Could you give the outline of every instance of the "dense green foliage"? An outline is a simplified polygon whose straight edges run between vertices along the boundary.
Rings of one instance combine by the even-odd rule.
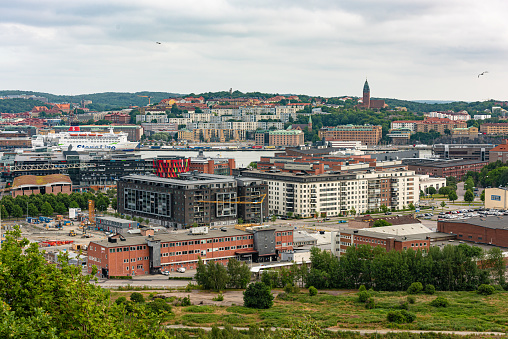
[[[420,293],[423,289],[423,287],[422,283],[418,282],[415,282],[411,284],[407,291],[408,294],[416,294]]]
[[[261,282],[256,282],[250,284],[244,292],[244,305],[245,307],[261,309],[267,309],[272,307],[274,298],[271,292],[270,287]]]
[[[474,186],[486,187],[490,186],[493,187],[504,186],[508,185],[508,162],[504,163],[500,161],[495,161],[497,162],[490,163],[482,168],[481,172],[474,172],[470,171],[465,175],[466,181],[471,180],[474,184]]]
[[[45,106],[49,108],[52,106],[40,101],[29,99],[15,98],[17,99],[6,99],[0,100],[0,113],[21,113],[25,112],[30,111],[36,106]]]
[[[250,280],[250,270],[246,263],[242,263],[233,258],[228,261],[227,269],[220,263],[216,263],[212,261],[208,261],[208,263],[204,264],[202,259],[199,257],[195,278],[199,285],[206,289],[218,291],[226,289],[226,287],[233,288],[245,288]]]
[[[387,320],[390,322],[402,324],[405,323],[411,323],[416,319],[416,315],[413,313],[409,312],[406,310],[395,310],[393,311],[389,311],[387,315]]]
[[[477,292],[480,294],[486,295],[490,295],[494,293],[495,291],[495,287],[491,285],[485,284],[483,284],[479,286]]]
[[[492,281],[499,285],[504,285],[504,265],[499,249],[494,248],[485,253],[479,248],[461,244],[457,246],[448,245],[443,248],[431,247],[427,253],[410,249],[403,251],[394,251],[387,252],[382,248],[363,245],[356,247],[351,247],[341,256],[340,260],[332,254],[315,248],[311,248],[311,259],[312,267],[305,277],[306,286],[314,286],[318,288],[356,288],[361,285],[384,291],[406,291],[413,282],[419,281],[423,285],[433,284],[437,290],[447,291],[468,290],[476,290],[479,285]],[[476,259],[483,259],[485,263],[482,267],[478,267]]]
[[[88,282],[90,277],[82,275],[81,268],[68,265],[65,257],[60,257],[60,267],[46,263],[36,244],[20,238],[20,233],[18,229],[8,233],[0,251],[0,310],[2,321],[0,327],[0,337],[5,338],[150,338],[170,338],[161,327],[162,316],[154,316],[143,307],[133,304],[129,311],[124,304],[111,303],[109,291]]]
[[[431,301],[430,305],[434,307],[446,307],[449,305],[449,301],[446,298],[442,297],[437,297],[437,298]]]
[[[85,193],[73,193],[69,195],[61,193],[55,194],[41,194],[26,196],[17,196],[15,199],[10,196],[4,196],[0,201],[5,210],[2,214],[2,218],[11,217],[19,218],[27,214],[27,207],[29,216],[38,217],[39,213],[45,216],[50,216],[54,213],[64,214],[67,213],[69,208],[74,208],[78,207],[84,210],[88,208],[88,200],[94,200],[97,209],[101,211],[105,211],[110,203],[109,197],[99,192],[95,194],[87,192]]]

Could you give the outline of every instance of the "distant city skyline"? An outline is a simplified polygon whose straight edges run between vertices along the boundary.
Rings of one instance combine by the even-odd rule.
[[[328,97],[345,95],[361,97],[363,83],[368,77],[372,97],[412,100],[478,101],[491,99],[506,100],[504,81],[508,74],[505,64],[508,47],[508,25],[503,15],[508,11],[508,3],[498,0],[473,1],[443,0],[404,1],[400,0],[350,0],[338,2],[329,0],[303,1],[207,1],[199,0],[182,2],[153,0],[142,2],[128,0],[120,2],[108,0],[35,2],[28,0],[1,3],[0,40],[0,89],[34,91],[65,95],[73,95],[89,93],[153,91],[185,93],[225,91],[232,87],[243,92],[289,93]]]

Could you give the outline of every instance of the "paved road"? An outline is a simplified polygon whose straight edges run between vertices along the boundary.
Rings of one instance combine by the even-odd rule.
[[[358,333],[362,335],[373,334],[402,333],[412,333],[416,334],[425,333],[440,333],[450,335],[468,336],[473,335],[505,336],[506,336],[506,333],[498,332],[482,332],[460,331],[444,331],[410,330],[379,329],[375,330],[371,329],[358,329],[326,328],[325,330],[332,332],[353,332]],[[198,328],[207,331],[211,331],[212,327],[195,327],[180,325],[169,325],[166,327],[174,329],[194,329]],[[249,330],[249,327],[232,327],[237,330],[244,331]],[[279,328],[272,327],[271,330],[274,331]],[[219,326],[217,327],[222,329],[225,327]]]

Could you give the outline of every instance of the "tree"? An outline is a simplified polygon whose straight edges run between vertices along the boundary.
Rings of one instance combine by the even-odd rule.
[[[480,195],[480,198],[482,202],[485,202],[485,191],[484,189]]]
[[[474,195],[473,191],[469,190],[467,190],[464,196],[464,201],[468,202],[469,203],[473,202],[474,200]]]
[[[210,261],[205,265],[200,257],[199,257],[195,278],[199,285],[206,289],[218,291],[224,290],[227,286],[229,282],[230,278],[226,269],[222,264]]]
[[[230,258],[227,267],[227,272],[229,276],[229,281],[228,286],[232,288],[239,288],[243,289],[247,287],[247,285],[250,281],[251,273],[249,268],[244,261],[243,263],[233,258]]]
[[[69,207],[70,208],[79,208],[79,204],[75,201],[74,200],[70,202]]]
[[[442,211],[444,211],[444,209],[446,206],[446,205],[445,201],[442,201],[440,205],[442,207]]]
[[[247,166],[255,169],[257,168],[257,162],[252,162]]]
[[[466,191],[470,190],[473,191],[474,187],[474,182],[472,177],[468,177],[465,182],[464,185],[464,190]]]
[[[387,213],[389,209],[388,208],[386,205],[382,204],[380,207],[380,208],[383,213]]]
[[[427,188],[426,189],[426,193],[432,196],[432,195],[436,194],[436,191],[435,187],[431,186]]]
[[[446,186],[447,186],[454,190],[457,190],[457,179],[455,177],[451,176],[446,178]]]
[[[111,199],[111,206],[116,212],[117,210],[117,198],[115,197]]]
[[[21,207],[17,205],[14,205],[13,210],[11,215],[16,218],[21,218],[23,215],[23,211]]]
[[[9,215],[7,210],[5,206],[3,204],[1,207],[1,218],[4,219],[8,218]]]
[[[46,217],[52,216],[54,212],[52,207],[49,202],[46,202],[42,205],[41,210],[41,214],[44,216],[48,216]]]
[[[440,188],[438,192],[440,192],[438,193],[444,196],[448,195],[449,191],[450,193],[450,188],[446,186],[444,186]]]
[[[356,212],[355,208],[352,208],[350,211],[351,215],[356,216]]]
[[[28,212],[29,216],[35,217],[39,215],[39,211],[37,207],[32,203],[29,203],[28,206]]]
[[[90,277],[82,274],[82,268],[68,264],[68,255],[59,256],[59,265],[48,265],[36,243],[31,243],[26,239],[21,237],[21,233],[17,227],[13,232],[8,232],[0,250],[0,261],[2,265],[0,272],[0,315],[2,322],[0,329],[0,337],[33,338],[96,338],[100,339],[113,338],[169,338],[169,334],[162,330],[161,320],[146,313],[143,306],[133,305],[133,312],[128,316],[124,304],[111,303],[109,291],[90,283]],[[96,272],[95,267],[92,271],[92,277]]]
[[[372,227],[377,227],[390,226],[393,224],[383,219],[379,219],[374,222]]]
[[[60,202],[56,204],[55,209],[56,213],[63,215],[63,214],[67,213],[67,209],[63,203]]]
[[[239,216],[237,223],[239,224],[243,224],[244,222],[244,220],[240,217]]]
[[[244,292],[244,305],[245,307],[261,309],[266,309],[270,308],[273,304],[273,300],[274,298],[271,292],[270,287],[261,282],[257,282],[255,283],[251,283]]]
[[[410,204],[409,202],[408,208],[413,211],[416,209],[415,205],[411,202]]]
[[[454,201],[458,199],[458,197],[455,191],[451,191],[448,195],[448,199],[453,202]]]
[[[277,217],[275,216],[277,215],[272,215],[271,217],[271,221],[274,222],[275,222]]]

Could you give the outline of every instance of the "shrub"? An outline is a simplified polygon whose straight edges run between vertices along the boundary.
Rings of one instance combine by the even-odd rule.
[[[408,294],[416,294],[420,293],[423,289],[423,285],[419,282],[415,282],[411,284],[407,291]]]
[[[370,298],[370,294],[366,291],[360,291],[358,294],[358,298],[359,302],[365,303],[363,302],[365,302]]]
[[[430,284],[427,284],[425,288],[425,293],[431,295],[433,295],[435,293],[435,289],[434,285]]]
[[[261,282],[257,282],[255,283],[251,283],[244,292],[244,306],[246,307],[262,309],[266,309],[270,308],[273,304],[273,300],[274,298],[271,292],[270,287]]]
[[[399,306],[400,309],[408,310],[409,308],[409,303],[406,301],[400,301]]]
[[[288,294],[291,294],[293,292],[293,288],[292,284],[289,283],[288,282],[284,288],[284,292]]]
[[[216,301],[223,301],[224,299],[224,297],[222,293],[219,293],[219,294],[211,300]]]
[[[448,300],[446,298],[442,297],[437,297],[437,298],[433,300],[430,304],[431,306],[436,307],[447,307],[449,304]]]
[[[127,303],[127,301],[126,297],[122,296],[120,297],[114,302],[118,305]]]
[[[358,291],[360,292],[365,291],[367,291],[366,287],[364,286],[366,285],[361,285]]]
[[[490,295],[494,293],[495,291],[495,287],[491,285],[485,284],[481,284],[478,288],[477,293],[479,294],[486,295]]]
[[[147,304],[147,308],[153,313],[160,314],[170,313],[172,309],[171,306],[162,299],[155,299],[155,300]]]
[[[310,286],[309,289],[309,294],[310,296],[314,296],[317,295],[318,291],[317,288],[313,287],[315,286]]]
[[[410,304],[414,304],[416,301],[416,297],[414,296],[408,296],[407,298],[407,302]]]
[[[387,320],[390,322],[402,324],[403,323],[411,323],[416,319],[416,315],[413,313],[409,312],[405,310],[395,310],[393,311],[389,311],[387,315]]]
[[[375,302],[374,298],[370,298],[366,301],[365,306],[368,309],[374,309],[375,307]]]
[[[145,301],[144,297],[141,293],[137,292],[133,292],[130,296],[130,300],[137,303],[144,303]]]
[[[181,301],[181,306],[190,306],[191,304],[190,296],[186,296],[188,297],[184,297]]]

